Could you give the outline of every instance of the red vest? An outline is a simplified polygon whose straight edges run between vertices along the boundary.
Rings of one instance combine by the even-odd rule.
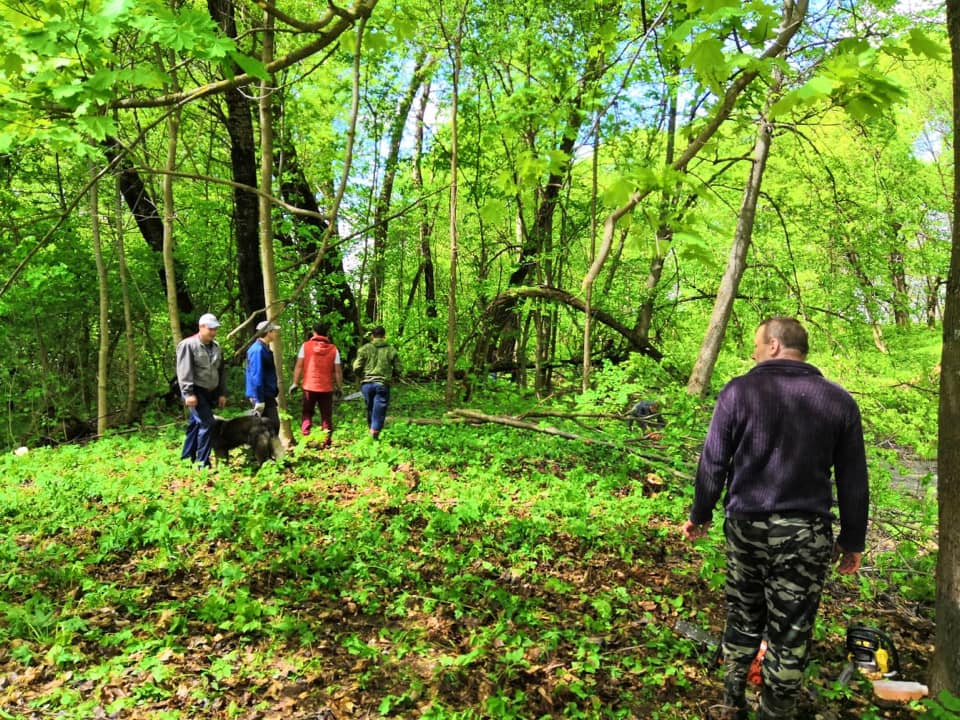
[[[332,392],[334,388],[334,371],[337,355],[337,348],[325,337],[316,335],[303,344],[303,369],[302,388],[307,391],[320,392]]]

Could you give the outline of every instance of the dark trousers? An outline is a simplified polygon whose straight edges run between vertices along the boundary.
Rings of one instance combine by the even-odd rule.
[[[193,392],[197,400],[196,406],[191,407],[186,432],[185,439],[180,459],[189,459],[204,467],[210,467],[212,433],[214,422],[213,408],[217,405],[218,398],[217,391],[196,387]]]
[[[760,719],[792,718],[807,659],[810,638],[833,548],[832,528],[828,520],[820,517],[801,517],[773,514],[763,519],[743,520],[728,518],[725,523],[727,566],[726,602],[727,616],[723,645],[725,664],[725,705],[744,708],[748,670],[764,638],[768,646],[762,661],[762,685]]]
[[[379,433],[384,425],[390,397],[390,386],[382,383],[373,382],[361,384],[361,389],[366,405],[368,426],[370,430]]]
[[[333,429],[332,421],[333,401],[333,392],[324,392],[304,390],[302,399],[301,430],[303,436],[310,435],[315,409],[319,409],[322,429],[328,433],[327,438],[328,442]]]

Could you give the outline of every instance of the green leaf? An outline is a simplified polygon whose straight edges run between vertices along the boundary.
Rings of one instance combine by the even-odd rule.
[[[263,63],[256,59],[237,51],[230,51],[230,57],[243,72],[262,80],[268,79],[269,75]]]
[[[111,18],[122,16],[127,10],[128,6],[133,4],[129,0],[108,0],[102,9],[99,14],[104,17]]]
[[[674,243],[678,248],[679,255],[685,259],[698,262],[708,268],[714,268],[717,264],[716,259],[709,245],[703,237],[696,233],[689,230],[679,231],[674,233]]]
[[[89,115],[83,117],[77,118],[77,126],[83,132],[98,141],[102,140],[108,136],[116,134],[116,129],[112,120],[109,116],[93,115]]]
[[[569,156],[565,153],[556,149],[552,149],[547,152],[547,168],[550,173],[561,173],[565,171],[569,162]]]
[[[497,224],[501,222],[508,216],[509,210],[505,202],[498,198],[488,200],[480,209],[479,214],[480,218],[485,222],[492,224]]]
[[[62,101],[72,98],[81,93],[83,89],[78,80],[73,80],[70,84],[62,85],[51,88],[51,94],[54,99]]]
[[[695,70],[698,74],[714,76],[725,66],[722,41],[714,37],[706,37],[696,42],[682,64]]]
[[[603,201],[606,206],[611,207],[619,207],[623,205],[627,202],[635,187],[632,181],[627,178],[622,176],[618,176],[613,183],[606,188],[603,193]]]
[[[943,690],[938,694],[937,699],[944,707],[946,709],[953,712],[960,712],[960,698],[949,693],[949,691]]]
[[[802,86],[796,90],[797,96],[802,99],[808,101],[829,97],[835,87],[835,83],[831,79],[821,76],[815,76]]]
[[[925,56],[937,60],[941,59],[947,55],[947,50],[944,46],[928,37],[923,31],[918,28],[910,28],[908,43],[911,49],[915,54]]]
[[[363,41],[365,48],[375,51],[384,51],[388,46],[388,38],[386,33],[370,31],[364,35]]]
[[[23,64],[22,59],[19,54],[13,53],[6,53],[4,60],[4,68],[5,74],[9,77],[14,77],[19,76],[23,68]]]
[[[405,42],[414,38],[417,32],[417,24],[399,16],[394,18],[393,23],[393,34],[397,39]]]

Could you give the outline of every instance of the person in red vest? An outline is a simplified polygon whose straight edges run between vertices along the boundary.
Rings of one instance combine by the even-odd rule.
[[[298,354],[289,391],[293,393],[302,382],[301,434],[305,437],[309,435],[312,427],[315,408],[319,408],[322,428],[325,432],[324,446],[329,447],[332,441],[332,417],[334,393],[342,392],[343,378],[340,354],[338,348],[329,340],[327,325],[318,323],[313,328],[313,335],[301,347]]]

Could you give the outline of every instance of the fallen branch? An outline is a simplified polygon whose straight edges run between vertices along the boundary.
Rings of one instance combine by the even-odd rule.
[[[620,446],[611,442],[589,438],[555,428],[541,426],[523,421],[511,416],[500,416],[488,415],[475,410],[465,409],[453,409],[447,414],[475,421],[495,423],[544,433],[573,440],[579,440],[591,444],[597,444],[612,447],[620,448]]]
[[[518,416],[519,418],[536,417],[558,417],[571,419],[582,418],[610,419],[617,420],[627,420],[631,418],[628,414],[616,413],[569,412],[553,410],[531,410]]]
[[[597,445],[635,454],[646,459],[667,464],[671,463],[673,459],[653,453],[636,449],[619,443],[588,437],[565,431],[552,427],[547,427],[525,422],[513,416],[505,416],[489,415],[472,409],[455,409],[446,413],[456,421],[483,422],[505,425],[511,427],[538,432],[563,438],[582,442],[589,445]],[[668,468],[661,469],[679,479],[690,480],[692,475]]]

